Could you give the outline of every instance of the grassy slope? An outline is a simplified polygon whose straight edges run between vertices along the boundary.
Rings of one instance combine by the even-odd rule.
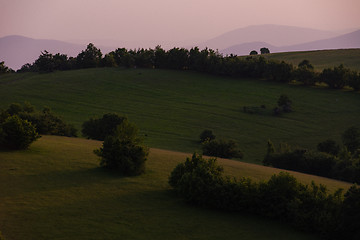
[[[205,129],[212,129],[217,137],[222,138],[234,139],[245,152],[245,162],[261,163],[266,150],[266,143],[269,138],[275,143],[283,141],[309,148],[314,148],[318,142],[331,138],[341,142],[341,133],[350,126],[359,124],[360,114],[360,102],[359,93],[325,89],[317,89],[251,80],[242,80],[211,76],[197,73],[161,70],[139,69],[122,70],[115,69],[95,69],[61,72],[46,74],[19,74],[4,76],[0,79],[0,107],[6,107],[9,103],[28,101],[38,107],[49,106],[57,113],[64,116],[65,120],[74,124],[79,130],[82,122],[95,115],[99,116],[108,112],[116,112],[126,115],[138,125],[145,137],[145,143],[152,147],[187,152],[200,151],[202,146],[197,142],[199,134]],[[278,97],[285,92],[293,101],[294,112],[278,117],[272,115],[271,110],[276,104]],[[268,107],[264,114],[247,114],[242,112],[243,106],[259,106],[264,104]]]
[[[306,59],[310,61],[314,66],[316,70],[320,71],[325,68],[330,67],[338,66],[343,63],[345,67],[358,71],[360,71],[360,49],[341,49],[339,50],[329,50],[313,51],[293,52],[277,53],[266,55],[264,55],[266,58],[271,59],[283,60],[287,62],[291,63],[296,66],[303,60]]]
[[[98,159],[91,151],[100,146],[101,142],[82,139],[48,136],[43,136],[26,151],[12,152],[0,152],[0,228],[7,240],[36,239],[135,239],[290,239],[315,239],[317,237],[298,232],[283,224],[251,216],[208,210],[189,206],[172,194],[167,183],[168,176],[177,163],[184,161],[189,154],[152,149],[147,165],[147,174],[137,177],[120,177],[98,169]],[[257,180],[266,178],[279,170],[228,160],[220,160],[220,164],[225,165],[226,173],[236,176],[252,176]],[[340,187],[347,188],[349,184],[337,181],[296,173],[296,177],[302,181],[307,182],[314,180],[318,183],[324,183],[332,189]]]

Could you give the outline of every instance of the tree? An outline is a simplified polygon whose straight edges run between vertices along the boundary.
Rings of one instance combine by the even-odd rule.
[[[205,130],[201,133],[199,137],[200,137],[200,142],[202,143],[206,141],[210,141],[215,139],[216,137],[213,133],[212,131],[207,129],[208,130]]]
[[[329,87],[335,89],[342,89],[346,84],[346,79],[348,75],[349,69],[346,69],[342,64],[337,67],[332,68],[328,68],[324,69],[320,75],[320,77],[321,81],[327,84],[328,84]]]
[[[100,140],[103,141],[107,135],[113,135],[118,125],[122,123],[126,118],[115,113],[106,113],[108,114],[104,114],[101,118],[91,118],[87,121],[85,121],[82,125],[82,134],[86,137],[90,139]]]
[[[277,102],[278,106],[281,107],[284,112],[291,112],[292,110],[292,105],[291,107],[292,102],[288,96],[284,94],[282,94],[279,98]]]
[[[118,125],[114,134],[106,136],[101,148],[94,150],[94,153],[101,158],[100,166],[120,173],[124,175],[139,175],[145,171],[145,161],[147,160],[148,152],[148,148],[141,145],[141,139],[137,136],[138,130],[135,125],[130,123],[126,120]]]
[[[89,43],[87,46],[86,50],[85,50],[78,54],[77,58],[76,56],[77,64],[80,68],[94,68],[99,66],[101,60],[102,54],[100,50],[93,45],[95,44]]]
[[[40,53],[42,54],[37,58],[39,59],[35,60],[34,67],[40,72],[50,72],[54,71],[55,67],[54,59],[52,54],[45,50],[46,51]]]
[[[298,68],[295,71],[294,76],[295,74],[295,79],[301,82],[305,85],[314,85],[316,82],[316,73],[315,73],[313,65],[307,60],[304,60],[298,64]]]
[[[264,47],[260,49],[261,54],[269,54],[270,52],[270,50],[268,48]]]
[[[3,61],[1,62],[0,63],[0,75],[6,73],[14,72],[14,71],[6,66],[5,65],[4,61]]]
[[[355,126],[348,128],[342,135],[342,139],[343,143],[351,153],[353,153],[360,148],[360,130],[356,127]]]
[[[250,55],[258,55],[258,52],[256,50],[252,50],[250,53]]]
[[[35,128],[31,123],[26,120],[21,119],[18,115],[8,117],[3,123],[0,123],[0,148],[3,149],[14,150],[21,149],[25,149],[29,147],[32,142],[39,138],[38,134]]]
[[[203,154],[205,155],[224,158],[243,158],[243,153],[242,151],[238,149],[236,142],[232,140],[227,141],[223,140],[219,139],[221,140],[214,140],[210,141],[208,140],[202,143],[203,145]]]
[[[328,153],[332,155],[337,156],[340,150],[340,146],[333,140],[332,139],[328,139],[324,141],[319,143],[317,146],[317,149],[318,151]]]

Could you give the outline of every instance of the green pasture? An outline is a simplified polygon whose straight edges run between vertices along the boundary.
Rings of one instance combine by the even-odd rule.
[[[49,106],[57,115],[62,115],[65,121],[74,124],[79,131],[83,122],[93,116],[101,117],[104,113],[115,112],[125,115],[140,128],[146,144],[151,147],[184,152],[200,152],[199,135],[204,129],[211,129],[218,138],[234,139],[245,154],[243,161],[260,164],[266,151],[267,140],[271,139],[274,143],[284,142],[309,148],[315,148],[318,143],[329,138],[341,142],[341,133],[349,127],[354,125],[359,127],[360,111],[360,97],[358,92],[306,87],[255,80],[227,78],[185,71],[158,70],[152,69],[130,69],[104,68],[58,72],[46,74],[29,73],[4,75],[0,77],[0,107],[5,108],[11,103],[28,101],[38,108]],[[274,117],[272,110],[281,94],[287,94],[293,102],[293,112]],[[254,114],[244,113],[243,106],[258,107],[265,104],[266,109]]]
[[[296,67],[301,61],[306,59],[310,61],[313,65],[317,71],[321,71],[325,68],[333,67],[342,64],[346,67],[356,71],[360,71],[360,49],[341,49],[337,50],[324,50],[312,51],[292,52],[276,53],[264,55],[267,59],[274,59],[291,63]]]
[[[100,146],[101,142],[83,139],[51,136],[44,136],[32,144],[28,150],[12,152],[0,152],[0,228],[6,240],[35,239],[39,240],[74,239],[78,240],[107,239],[261,239],[307,239],[318,239],[317,236],[302,233],[283,223],[244,214],[218,211],[200,208],[186,204],[171,191],[167,181],[169,175],[173,168],[192,154],[155,149],[151,149],[149,159],[146,164],[147,171],[144,175],[133,177],[124,177],[104,171],[98,167],[99,161],[92,151]],[[220,159],[219,163],[225,166],[225,173],[235,176],[249,176],[256,180],[267,179],[279,170],[252,164]],[[347,189],[349,184],[333,180],[297,173],[293,174],[301,181],[307,183],[312,180],[327,185],[332,191],[339,187]]]

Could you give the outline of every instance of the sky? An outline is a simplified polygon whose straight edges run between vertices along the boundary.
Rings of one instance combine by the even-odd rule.
[[[87,42],[99,39],[111,41],[116,40],[140,42],[185,42],[206,40],[217,36],[229,31],[251,25],[274,24],[303,27],[335,31],[360,28],[360,0],[354,0],[205,0],[0,0],[0,37],[11,35],[20,35],[40,39],[52,39],[76,42],[83,41]]]

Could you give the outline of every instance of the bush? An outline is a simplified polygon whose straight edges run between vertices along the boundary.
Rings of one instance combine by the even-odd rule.
[[[347,239],[351,240],[360,239],[360,189],[358,186],[354,185],[346,192],[345,197],[343,204],[341,218],[341,223],[339,232],[339,236],[343,239]]]
[[[217,165],[216,159],[204,159],[198,154],[194,153],[191,159],[187,158],[185,162],[178,164],[172,172],[169,178],[169,183],[177,192],[180,195],[187,201],[200,205],[207,206],[214,200],[215,196],[218,192],[213,190],[216,186],[221,185],[223,181],[222,176],[223,168]]]
[[[102,141],[104,141],[106,136],[114,134],[115,131],[117,126],[123,122],[126,118],[126,117],[119,116],[118,114],[114,113],[107,113],[102,116],[102,118],[91,118],[87,121],[85,121],[82,125],[82,135],[88,138]]]
[[[215,139],[216,137],[211,130],[205,130],[200,134],[199,138],[200,136],[200,142],[202,143],[206,141],[210,141]]]
[[[223,140],[213,140],[211,141],[207,141],[203,142],[203,154],[205,155],[218,157],[225,158],[243,158],[243,154],[241,150],[237,149],[237,143],[231,140],[227,141]]]
[[[342,139],[343,143],[351,153],[355,153],[358,148],[359,150],[360,146],[360,130],[356,127],[353,126],[353,127],[348,128],[342,135]]]
[[[38,134],[35,128],[31,123],[26,120],[22,120],[21,118],[16,115],[7,118],[4,122],[0,124],[0,148],[5,149],[11,150],[24,149],[28,148],[32,142],[39,138]]]
[[[37,111],[34,106],[27,102],[22,105],[16,102],[11,104],[6,111],[7,115],[11,116],[18,115],[21,119],[29,121],[36,129],[36,131],[40,134],[57,135],[61,136],[76,137],[77,135],[77,130],[70,124],[65,123],[62,119],[54,114],[49,107],[44,107],[42,111]]]
[[[106,136],[101,148],[93,151],[97,156],[101,157],[100,166],[109,169],[114,170],[119,173],[125,175],[138,175],[142,174],[145,170],[145,162],[147,159],[148,153],[148,149],[144,146],[140,145],[141,141],[137,136],[138,129],[126,120],[124,120],[117,128],[114,134]]]
[[[333,140],[332,139],[328,139],[323,142],[320,142],[317,146],[317,150],[321,152],[327,153],[332,155],[337,156],[340,150],[340,146]]]

